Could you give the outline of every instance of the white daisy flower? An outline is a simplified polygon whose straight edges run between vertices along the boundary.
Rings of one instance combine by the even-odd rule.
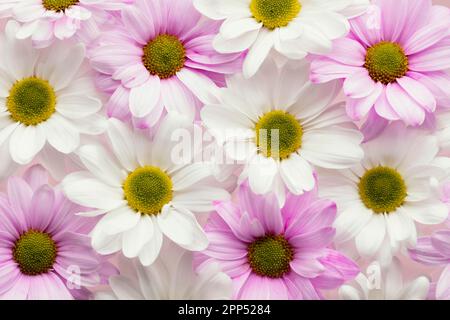
[[[195,7],[204,15],[215,20],[224,20],[221,26],[220,32],[215,39],[214,46],[217,51],[224,53],[230,53],[241,52],[249,49],[243,68],[245,77],[250,77],[255,74],[272,49],[284,56],[291,59],[303,59],[308,53],[321,54],[329,52],[332,47],[332,40],[345,36],[350,30],[348,19],[363,14],[368,8],[369,0],[231,0],[194,0]]]
[[[152,142],[133,131],[118,119],[110,119],[107,132],[115,157],[98,145],[83,145],[77,152],[82,162],[89,171],[79,172],[68,175],[62,182],[63,189],[68,198],[81,205],[96,209],[88,215],[94,216],[105,214],[92,231],[92,246],[101,254],[109,254],[122,250],[125,256],[129,258],[139,257],[142,264],[149,265],[158,257],[163,240],[163,234],[185,249],[199,252],[207,247],[208,241],[193,212],[208,212],[213,209],[212,201],[226,199],[230,196],[225,190],[213,187],[209,178],[211,174],[210,168],[202,163],[193,162],[181,164],[171,156],[177,144],[171,139],[172,133],[177,129],[193,130],[193,125],[183,118],[169,116],[162,122]]]
[[[64,154],[71,154],[80,144],[80,134],[96,135],[103,132],[105,121],[97,112],[101,109],[102,104],[98,97],[84,58],[85,50],[82,45],[68,42],[61,42],[45,50],[33,49],[30,40],[17,40],[15,36],[18,24],[11,20],[6,26],[4,33],[0,34],[0,50],[2,54],[0,58],[0,129],[1,171],[6,170],[14,165],[12,161],[20,165],[29,164],[41,151],[58,152]]]
[[[401,262],[396,257],[386,270],[382,270],[378,262],[374,262],[366,269],[374,272],[368,276],[360,273],[352,283],[344,285],[339,289],[339,298],[346,300],[426,300],[430,287],[430,282],[427,277],[421,276],[409,282],[405,283],[403,278]]]
[[[100,300],[227,300],[231,298],[233,285],[229,276],[222,272],[217,264],[211,264],[202,268],[196,273],[193,268],[193,253],[189,251],[185,251],[169,242],[165,242],[170,245],[163,246],[162,253],[158,259],[150,266],[144,267],[135,259],[121,259],[119,263],[121,274],[116,276],[112,276],[109,281],[111,291],[100,291],[95,294],[95,299]]]
[[[353,239],[358,254],[367,258],[374,258],[384,265],[389,264],[393,255],[403,248],[415,245],[417,238],[416,222],[427,225],[441,224],[448,217],[448,208],[440,199],[437,190],[440,180],[446,176],[446,172],[440,166],[444,159],[437,157],[439,150],[437,138],[420,130],[407,130],[404,125],[397,123],[387,128],[379,137],[363,145],[365,152],[365,159],[359,164],[350,169],[335,171],[323,170],[319,172],[319,182],[321,195],[335,201],[338,207],[338,216],[335,223],[337,233],[335,239],[338,244],[344,244]]]
[[[272,63],[266,63],[253,78],[246,80],[240,74],[226,80],[228,88],[221,89],[218,96],[218,104],[205,106],[201,114],[204,123],[231,159],[245,163],[245,167],[240,177],[241,181],[248,177],[252,191],[258,194],[265,194],[272,190],[277,194],[280,204],[284,203],[286,186],[293,194],[299,195],[314,188],[315,182],[313,171],[315,166],[333,169],[349,168],[359,162],[363,157],[363,152],[360,146],[363,137],[345,114],[345,108],[342,104],[330,105],[339,91],[339,85],[335,82],[319,85],[312,85],[308,80],[309,66],[306,62],[289,63],[279,69]],[[279,144],[274,144],[277,137]]]

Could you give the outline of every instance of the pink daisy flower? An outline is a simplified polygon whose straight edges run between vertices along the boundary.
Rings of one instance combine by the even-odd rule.
[[[208,248],[196,256],[196,262],[200,267],[216,261],[234,282],[234,299],[322,299],[321,289],[330,289],[338,287],[348,280],[352,279],[359,273],[359,269],[355,263],[330,247],[336,231],[332,226],[336,215],[336,205],[330,201],[317,198],[317,191],[313,190],[301,196],[288,195],[285,205],[280,209],[274,194],[262,196],[252,193],[246,181],[238,190],[239,205],[229,202],[219,202],[215,204],[216,213],[211,216],[205,228],[210,244]]]
[[[116,81],[109,81],[104,77],[99,78],[103,83],[98,87],[107,88],[106,92],[113,92],[107,105],[108,115],[124,119],[131,116],[142,127],[153,126],[160,118],[164,110],[183,114],[193,120],[198,113],[196,109],[207,103],[213,103],[215,90],[224,83],[224,75],[239,71],[242,64],[242,54],[220,54],[213,49],[212,42],[220,26],[219,22],[205,19],[195,9],[190,0],[156,0],[152,1],[136,0],[134,4],[124,8],[113,29],[104,31],[104,36],[100,37],[97,44],[90,52],[92,67]]]
[[[92,220],[80,217],[74,214],[83,210],[83,208],[68,201],[59,189],[54,189],[48,185],[48,175],[40,165],[31,168],[25,173],[23,178],[11,177],[7,183],[7,194],[0,194],[0,299],[75,299],[86,298],[90,295],[87,288],[106,282],[107,277],[115,273],[115,269],[95,252],[90,245],[90,238],[86,235],[92,228]]]
[[[35,47],[47,47],[56,39],[65,39],[70,38],[76,34],[83,26],[92,32],[92,29],[97,29],[97,23],[106,20],[106,10],[114,11],[119,10],[125,5],[135,0],[31,0],[5,0],[0,5],[0,17],[11,17],[22,23],[22,27],[18,30],[17,37],[22,39],[25,38],[31,38]]]
[[[347,113],[355,121],[364,119],[368,116],[372,133],[381,131],[389,121],[401,120],[408,125],[414,126],[423,124],[427,116],[435,111],[436,105],[449,100],[450,75],[443,70],[450,68],[450,9],[439,6],[433,6],[431,0],[375,0],[367,13],[350,21],[351,31],[347,37],[334,41],[332,54],[313,58],[311,76],[312,82],[321,83],[336,79],[344,79],[343,86],[347,98]]]

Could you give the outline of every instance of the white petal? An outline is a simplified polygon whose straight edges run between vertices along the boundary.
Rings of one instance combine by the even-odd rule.
[[[108,121],[109,123],[107,133],[115,154],[121,163],[128,171],[132,171],[138,167],[137,158],[134,142],[135,138],[130,128],[123,122],[113,118]]]
[[[87,207],[108,210],[114,209],[123,206],[125,203],[122,188],[114,188],[103,183],[94,178],[89,172],[77,172],[69,175],[62,181],[62,187],[64,192],[69,199],[76,203]]]
[[[358,251],[362,256],[372,257],[377,252],[381,245],[385,237],[386,233],[386,224],[384,215],[380,214],[373,214],[370,220],[357,236],[355,239],[355,243]]]
[[[36,155],[38,153],[41,151],[45,144],[46,140],[45,134],[41,126],[26,126],[20,125],[16,129],[11,135],[9,144],[10,148],[10,153],[13,160],[17,163],[24,165],[30,163]]]
[[[159,100],[161,93],[161,83],[158,77],[151,76],[148,81],[139,87],[131,89],[130,94],[129,100],[130,104],[130,110],[132,114],[136,117],[140,118],[144,117],[150,113],[157,104]]]
[[[164,234],[170,239],[185,249],[192,251],[203,251],[208,245],[208,240],[204,232],[192,213],[187,210],[179,208],[170,208],[169,206],[165,206],[162,213],[158,217],[158,224]]]
[[[134,227],[125,232],[122,239],[123,243],[123,251],[124,255],[128,258],[133,258],[138,256],[145,246],[153,237],[154,232],[152,219],[147,215],[141,215],[140,219]]]
[[[293,193],[297,195],[302,194],[306,191],[311,191],[314,187],[315,183],[315,179],[313,174],[313,170],[309,163],[296,153],[291,154],[289,158],[281,161],[280,170],[282,178],[289,190]]]
[[[273,183],[275,176],[278,171],[278,165],[273,158],[267,158],[261,155],[257,155],[251,159],[248,165],[248,173],[250,186],[253,192],[259,194],[263,194],[268,193]]]

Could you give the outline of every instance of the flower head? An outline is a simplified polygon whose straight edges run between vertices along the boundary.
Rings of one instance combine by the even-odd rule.
[[[193,6],[191,0],[156,0],[152,1],[136,0],[134,4],[123,9],[121,16],[117,17],[112,29],[106,29],[90,52],[92,66],[102,74],[114,79],[115,85],[107,92],[112,94],[107,105],[109,115],[125,120],[132,118],[135,126],[142,128],[154,126],[166,111],[172,113],[180,113],[194,120],[202,104],[213,101],[216,88],[224,83],[224,75],[231,74],[240,69],[242,54],[219,54],[212,46],[213,37],[218,29],[218,23],[207,19],[203,19]]]
[[[218,263],[234,282],[234,299],[318,299],[322,297],[320,290],[335,288],[356,276],[360,270],[352,261],[329,247],[333,241],[335,231],[332,225],[335,219],[336,207],[332,202],[317,198],[315,190],[301,196],[289,195],[285,204],[281,209],[273,194],[262,196],[254,194],[246,182],[239,187],[239,203],[227,202],[217,202],[215,206],[216,213],[211,216],[205,228],[210,244],[208,248],[197,256],[197,264],[202,267],[211,263]]]
[[[276,192],[281,204],[283,204],[286,190],[298,195],[313,189],[315,182],[313,175],[314,166],[334,169],[349,168],[362,159],[363,152],[360,146],[362,135],[346,116],[341,104],[331,105],[337,94],[337,83],[330,83],[323,85],[312,85],[307,78],[309,68],[307,62],[297,63],[289,63],[279,69],[272,63],[267,63],[253,78],[246,80],[240,74],[227,79],[227,88],[221,90],[218,96],[219,103],[206,105],[200,114],[205,125],[224,148],[229,157],[239,163],[244,163],[245,167],[240,176],[241,181],[248,177],[250,186],[255,193],[264,194],[272,190]]]
[[[85,0],[6,0],[6,3],[0,4],[0,17],[4,16],[13,18],[22,24],[16,31],[17,37],[21,39],[30,38],[35,47],[46,47],[50,45],[57,39],[62,40],[71,38],[85,29],[98,29],[97,24],[101,24],[107,15],[107,10],[119,10],[128,3],[135,1],[133,0],[99,0],[95,1]]]
[[[340,1],[338,5],[332,1],[290,0],[254,0],[232,1],[210,0],[194,0],[195,7],[203,14],[208,17],[222,22],[219,34],[215,37],[214,46],[219,52],[232,53],[248,51],[243,67],[244,75],[248,78],[255,74],[273,49],[278,53],[290,59],[302,59],[309,53],[327,53],[331,50],[332,40],[345,36],[350,29],[348,19],[363,14],[369,5],[369,0],[348,0]]]
[[[1,262],[0,293],[0,299],[62,299],[87,298],[89,294],[86,287],[93,287],[101,283],[111,270],[113,274],[115,269],[91,248],[88,234],[93,226],[93,221],[75,214],[86,209],[72,203],[63,196],[62,192],[49,186],[47,174],[41,166],[37,165],[31,168],[25,173],[23,178],[11,177],[7,183],[7,194],[0,194],[0,258]]]
[[[14,37],[18,27],[17,22],[11,21],[6,26],[5,33],[0,35],[0,44],[2,55],[0,62],[0,147],[4,150],[1,157],[4,164],[0,173],[2,176],[12,166],[11,162],[21,165],[29,164],[40,152],[49,150],[53,153],[70,154],[80,145],[80,134],[98,135],[104,131],[105,119],[98,113],[102,105],[85,64],[85,51],[82,45],[69,42],[57,43],[48,50],[33,49],[29,40],[19,40]]]
[[[439,150],[437,138],[419,130],[407,129],[402,123],[396,123],[387,128],[379,137],[363,145],[366,155],[362,162],[352,168],[333,172],[325,170],[319,172],[320,194],[337,202],[339,213],[335,225],[337,232],[336,240],[339,245],[354,240],[358,254],[366,258],[376,258],[384,267],[392,261],[392,256],[398,253],[401,247],[414,247],[418,238],[415,222],[427,225],[439,224],[446,220],[448,215],[447,205],[441,201],[434,187],[447,175],[441,168],[436,160]]]
[[[193,253],[182,249],[171,242],[167,241],[162,249],[162,253],[152,265],[146,267],[141,264],[135,259],[121,259],[119,264],[124,271],[122,274],[113,276],[109,279],[109,283],[111,290],[96,293],[95,297],[99,300],[196,300],[207,300],[230,299],[232,292],[232,283],[229,277],[225,273],[221,272],[219,266],[214,264],[210,264],[196,273],[193,268]]]
[[[78,154],[82,162],[88,170],[70,174],[62,182],[63,189],[68,198],[76,203],[96,209],[87,215],[94,216],[103,215],[102,219],[97,223],[92,233],[92,245],[100,254],[110,254],[121,250],[127,258],[139,257],[143,265],[150,265],[157,258],[160,252],[164,235],[185,249],[194,251],[203,250],[209,243],[193,212],[209,212],[212,208],[212,201],[229,198],[225,190],[214,187],[213,180],[208,180],[212,172],[204,163],[192,162],[191,158],[175,159],[174,152],[177,142],[172,140],[172,135],[179,130],[192,131],[193,125],[181,117],[169,116],[161,123],[153,141],[150,141],[140,133],[132,131],[123,123],[116,119],[110,119],[107,131],[114,155],[106,151],[101,145],[84,145],[79,149]]]
[[[387,122],[400,120],[411,126],[422,125],[429,114],[435,112],[437,104],[448,102],[450,97],[447,88],[450,83],[450,75],[444,71],[450,67],[450,59],[447,53],[450,47],[450,9],[439,6],[432,6],[431,1],[425,0],[403,0],[397,1],[377,0],[367,13],[350,21],[351,31],[347,37],[334,41],[332,52],[326,55],[318,56],[313,59],[311,70],[311,80],[316,83],[321,83],[336,79],[344,79],[343,89],[347,97],[347,114],[356,121],[367,119],[369,127],[385,127]]]

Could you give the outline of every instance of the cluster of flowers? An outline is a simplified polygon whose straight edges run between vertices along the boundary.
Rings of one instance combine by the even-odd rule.
[[[0,299],[450,299],[450,9],[425,0],[0,0]],[[200,129],[208,138],[208,146],[192,139]]]

